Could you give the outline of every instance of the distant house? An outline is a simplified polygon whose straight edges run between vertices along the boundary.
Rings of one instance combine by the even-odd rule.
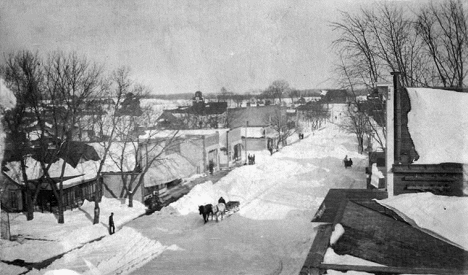
[[[330,104],[346,104],[350,102],[350,98],[348,95],[346,90],[335,90],[331,89],[333,90],[323,90],[322,92],[321,99],[323,103]]]
[[[161,129],[211,129],[222,128],[225,126],[227,106],[227,102],[206,102],[201,92],[197,91],[192,101],[192,106],[181,106],[175,109],[164,110],[160,117],[157,120],[158,124],[157,127]]]
[[[269,144],[276,146],[278,137],[278,133],[271,128],[271,123],[278,114],[278,110],[282,115],[289,116],[294,116],[296,111],[287,113],[287,109],[274,105],[270,105],[268,106],[260,106],[253,108],[238,108],[228,109],[227,121],[230,128],[240,128],[240,132],[243,139],[244,150],[249,151],[258,151],[267,149]]]

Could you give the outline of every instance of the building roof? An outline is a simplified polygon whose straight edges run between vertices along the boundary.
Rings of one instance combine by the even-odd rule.
[[[228,116],[229,126],[230,128],[245,127],[248,121],[249,127],[263,127],[269,125],[270,117],[272,117],[279,111],[286,113],[286,109],[275,105],[268,106],[249,107],[243,108],[236,108],[228,109]]]
[[[373,273],[411,273],[415,271],[422,274],[465,274],[467,269],[468,252],[450,243],[445,239],[412,226],[409,222],[405,222],[407,217],[400,216],[390,208],[385,207],[375,201],[387,198],[387,192],[379,190],[345,189],[330,189],[312,222],[320,222],[317,234],[303,266],[303,271],[324,270],[330,269],[342,271],[361,271]],[[356,257],[367,262],[358,264],[348,263],[344,264],[329,261],[326,256],[331,249],[339,255]],[[335,224],[340,224],[345,229],[342,235],[330,245],[331,239],[334,232]]]
[[[151,167],[150,167],[144,177],[144,186],[149,187],[158,185],[166,183],[178,179],[188,177],[196,173],[197,169],[198,168],[193,165],[185,158],[179,154],[171,154],[158,161],[158,163]]]

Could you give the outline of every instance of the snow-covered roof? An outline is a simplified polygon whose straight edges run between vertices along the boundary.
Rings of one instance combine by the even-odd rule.
[[[468,94],[452,91],[438,89],[422,88],[407,88],[411,104],[411,109],[408,115],[408,128],[416,150],[420,157],[414,164],[434,164],[447,162],[468,163],[468,113],[466,109],[468,105]]]
[[[122,172],[119,167],[121,158],[123,155],[123,172],[133,171],[135,164],[135,150],[134,143],[128,143],[124,150],[123,148],[124,142],[112,142],[109,152],[101,172]],[[70,187],[77,184],[91,180],[96,178],[97,173],[100,164],[100,160],[91,160],[85,161],[81,158],[80,160],[75,168],[67,162],[65,165],[64,177],[67,178],[63,183],[63,187]],[[26,157],[26,174],[29,180],[36,180],[41,178],[44,174],[40,162],[31,157]],[[8,177],[19,184],[23,184],[23,178],[19,161],[14,161],[6,164],[7,171],[4,172]],[[61,158],[50,166],[48,171],[51,178],[59,178],[61,174],[62,166],[65,161]],[[103,155],[105,144],[95,143],[89,143],[96,151],[101,158]],[[122,156],[122,149],[124,153]]]
[[[63,181],[63,187],[70,187],[79,183],[85,182],[96,178],[97,172],[99,165],[99,161],[91,161],[80,162],[75,168],[68,163],[65,163],[64,177],[71,178]],[[26,158],[26,167],[27,165],[26,173],[29,180],[36,180],[40,178],[44,175],[43,169],[38,161],[30,157]],[[4,172],[7,176],[19,184],[23,184],[23,175],[22,177],[20,162],[14,161],[6,164],[8,171]],[[58,179],[61,175],[62,167],[64,163],[64,159],[60,159],[52,164],[48,170],[49,177]]]
[[[244,137],[246,136],[250,138],[259,138],[264,137],[265,133],[264,127],[242,127],[241,130],[241,136]]]
[[[197,168],[190,163],[187,159],[182,156],[178,154],[173,154],[166,156],[155,164],[155,165],[148,170],[144,177],[144,182],[145,187],[155,186],[161,184],[169,182],[177,179],[184,178],[188,177],[196,173]]]
[[[124,172],[133,171],[135,164],[136,160],[135,156],[138,146],[138,142],[119,142],[115,141],[111,143],[109,151],[102,168],[102,172]],[[104,154],[105,147],[107,147],[107,143],[87,143],[95,149],[98,154],[101,159]],[[120,163],[123,157],[123,169],[120,168]]]
[[[230,130],[226,128],[221,128],[223,129],[207,129],[185,130],[178,130],[176,135],[177,137],[181,137],[189,135],[200,135],[207,136],[215,134],[218,132],[221,134],[226,132]],[[177,132],[174,130],[145,130],[145,134],[139,136],[140,141],[141,140],[145,140],[157,138],[171,138]]]

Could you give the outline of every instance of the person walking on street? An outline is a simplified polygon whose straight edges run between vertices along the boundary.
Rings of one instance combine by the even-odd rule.
[[[109,215],[109,232],[111,235],[115,233],[115,227],[113,217],[114,213],[111,213],[110,217]]]

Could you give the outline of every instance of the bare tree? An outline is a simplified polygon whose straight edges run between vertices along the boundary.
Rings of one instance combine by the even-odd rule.
[[[133,197],[136,191],[142,186],[145,174],[153,167],[164,163],[165,159],[165,154],[167,150],[174,146],[177,139],[178,130],[167,131],[153,130],[147,130],[145,135],[139,138],[139,125],[152,124],[153,115],[147,113],[151,109],[143,109],[143,117],[137,117],[125,116],[121,118],[120,123],[117,128],[117,134],[121,145],[119,150],[114,152],[110,152],[110,156],[120,171],[123,187],[119,195],[120,198],[129,198],[129,207],[133,207]]]
[[[388,3],[384,3],[378,7],[377,11],[371,10],[362,10],[365,19],[369,24],[373,37],[373,41],[377,56],[385,65],[391,71],[397,71],[401,72],[401,80],[403,85],[408,86],[417,86],[426,84],[421,81],[421,79],[417,78],[426,67],[425,59],[421,52],[422,45],[415,32],[413,20],[404,11],[403,7],[397,7]]]
[[[298,108],[299,114],[299,121],[306,124],[311,130],[315,130],[319,129],[322,125],[328,118],[329,115],[323,104],[319,102],[308,102],[307,104],[303,105]]]
[[[285,94],[289,92],[290,88],[288,82],[284,80],[275,80],[267,89],[265,92],[269,95],[270,98],[278,98],[281,106],[282,99]]]
[[[7,137],[6,142],[12,144],[15,152],[10,152],[8,161],[20,161],[20,168],[19,175],[15,178],[22,179],[20,186],[24,191],[27,211],[27,220],[32,220],[34,217],[34,208],[40,189],[40,184],[34,184],[28,179],[26,162],[32,155],[32,144],[29,138],[30,125],[34,124],[35,120],[30,114],[31,109],[39,104],[43,82],[43,70],[41,66],[42,61],[37,53],[34,54],[28,51],[22,51],[14,54],[10,54],[6,57],[5,64],[0,70],[7,86],[14,94],[18,102],[15,107],[3,113],[6,127]]]
[[[428,60],[422,51],[422,43],[416,34],[414,26],[414,20],[401,8],[388,3],[380,4],[376,9],[362,9],[356,15],[343,11],[341,20],[332,23],[332,27],[342,35],[333,42],[341,59],[337,69],[340,79],[343,75],[342,68],[343,63],[347,68],[349,77],[355,85],[371,89],[375,88],[378,81],[387,81],[385,76],[389,75],[388,71],[400,71],[403,85],[408,86],[426,86],[431,84],[430,69],[427,65]],[[347,84],[348,78],[341,81]]]
[[[280,145],[284,146],[287,145],[287,139],[291,136],[296,132],[296,128],[295,121],[288,117],[285,109],[280,106],[277,106],[274,111],[269,117],[268,123],[270,127],[276,131],[278,135],[278,140],[276,146],[278,149]]]
[[[244,96],[240,94],[234,94],[233,97],[234,102],[235,102],[237,107],[241,107],[244,100]]]
[[[358,143],[358,151],[361,155],[364,150],[364,138],[368,136],[370,131],[369,128],[369,122],[368,118],[365,113],[357,111],[357,106],[351,104],[346,114],[345,120],[338,126],[342,129],[347,132],[355,135]]]
[[[228,90],[224,87],[222,87],[220,91],[220,94],[218,96],[218,101],[221,102],[219,101],[223,102],[227,102],[229,100],[230,96],[230,92],[228,92]]]
[[[357,101],[357,95],[354,88],[354,84],[347,67],[342,60],[341,70],[343,74],[343,79],[348,81],[347,87],[353,93],[352,104],[349,105],[347,113],[347,120],[339,126],[347,132],[355,134],[359,145],[359,152],[362,153],[363,147],[364,137],[374,140],[378,143],[381,149],[385,150],[386,122],[386,113],[385,98],[381,95],[377,95],[374,99],[364,102]],[[373,93],[376,92],[376,88],[372,89],[368,89]]]
[[[105,86],[105,87],[99,97],[105,99],[106,108],[106,112],[94,112],[93,123],[95,131],[99,133],[99,137],[98,138],[100,146],[103,148],[100,163],[97,172],[97,178],[94,198],[95,204],[93,224],[99,224],[100,212],[99,202],[102,195],[102,177],[101,173],[105,163],[109,157],[109,153],[113,143],[117,138],[117,132],[122,113],[126,113],[131,112],[131,106],[135,104],[131,102],[131,98],[129,95],[133,91],[131,90],[132,82],[129,77],[130,73],[130,69],[126,67],[121,67],[113,72],[108,83],[109,87]],[[137,107],[137,112],[140,113],[140,106]]]
[[[359,15],[354,15],[347,12],[342,12],[342,16],[341,21],[333,22],[332,25],[333,29],[340,32],[340,37],[332,43],[337,49],[342,62],[338,67],[338,74],[341,79],[342,73],[342,67],[346,65],[348,72],[349,79],[345,78],[344,82],[347,83],[350,78],[355,85],[360,85],[373,88],[380,79],[381,81],[380,70],[381,65],[377,59],[376,50],[373,44],[373,39],[370,24],[366,19]]]
[[[436,5],[432,3],[421,9],[417,15],[416,28],[418,34],[424,42],[424,46],[425,51],[431,58],[437,74],[436,74],[441,83],[445,87],[451,87],[455,86],[462,87],[468,71],[466,67],[468,60],[468,16],[466,8],[460,0],[448,0]]]
[[[300,91],[296,89],[291,89],[288,94],[289,98],[290,96],[291,102],[293,105],[295,100],[295,99],[300,97]]]
[[[57,184],[50,176],[49,170],[53,162],[46,158],[54,159],[66,156],[70,153],[70,147],[73,140],[76,139],[76,130],[79,126],[78,121],[85,111],[86,101],[100,91],[102,83],[102,68],[95,63],[89,62],[85,57],[79,57],[76,53],[66,54],[60,52],[56,52],[50,55],[45,66],[45,80],[46,86],[44,90],[44,97],[48,100],[47,104],[48,114],[50,116],[52,124],[51,139],[46,138],[44,134],[48,131],[43,124],[38,124],[42,127],[41,132],[43,133],[41,138],[44,158],[40,161],[45,178],[49,183],[51,188],[58,200],[58,223],[64,223],[63,186],[66,164],[68,163],[64,160]],[[36,112],[38,121],[44,117],[39,114],[39,107]]]

